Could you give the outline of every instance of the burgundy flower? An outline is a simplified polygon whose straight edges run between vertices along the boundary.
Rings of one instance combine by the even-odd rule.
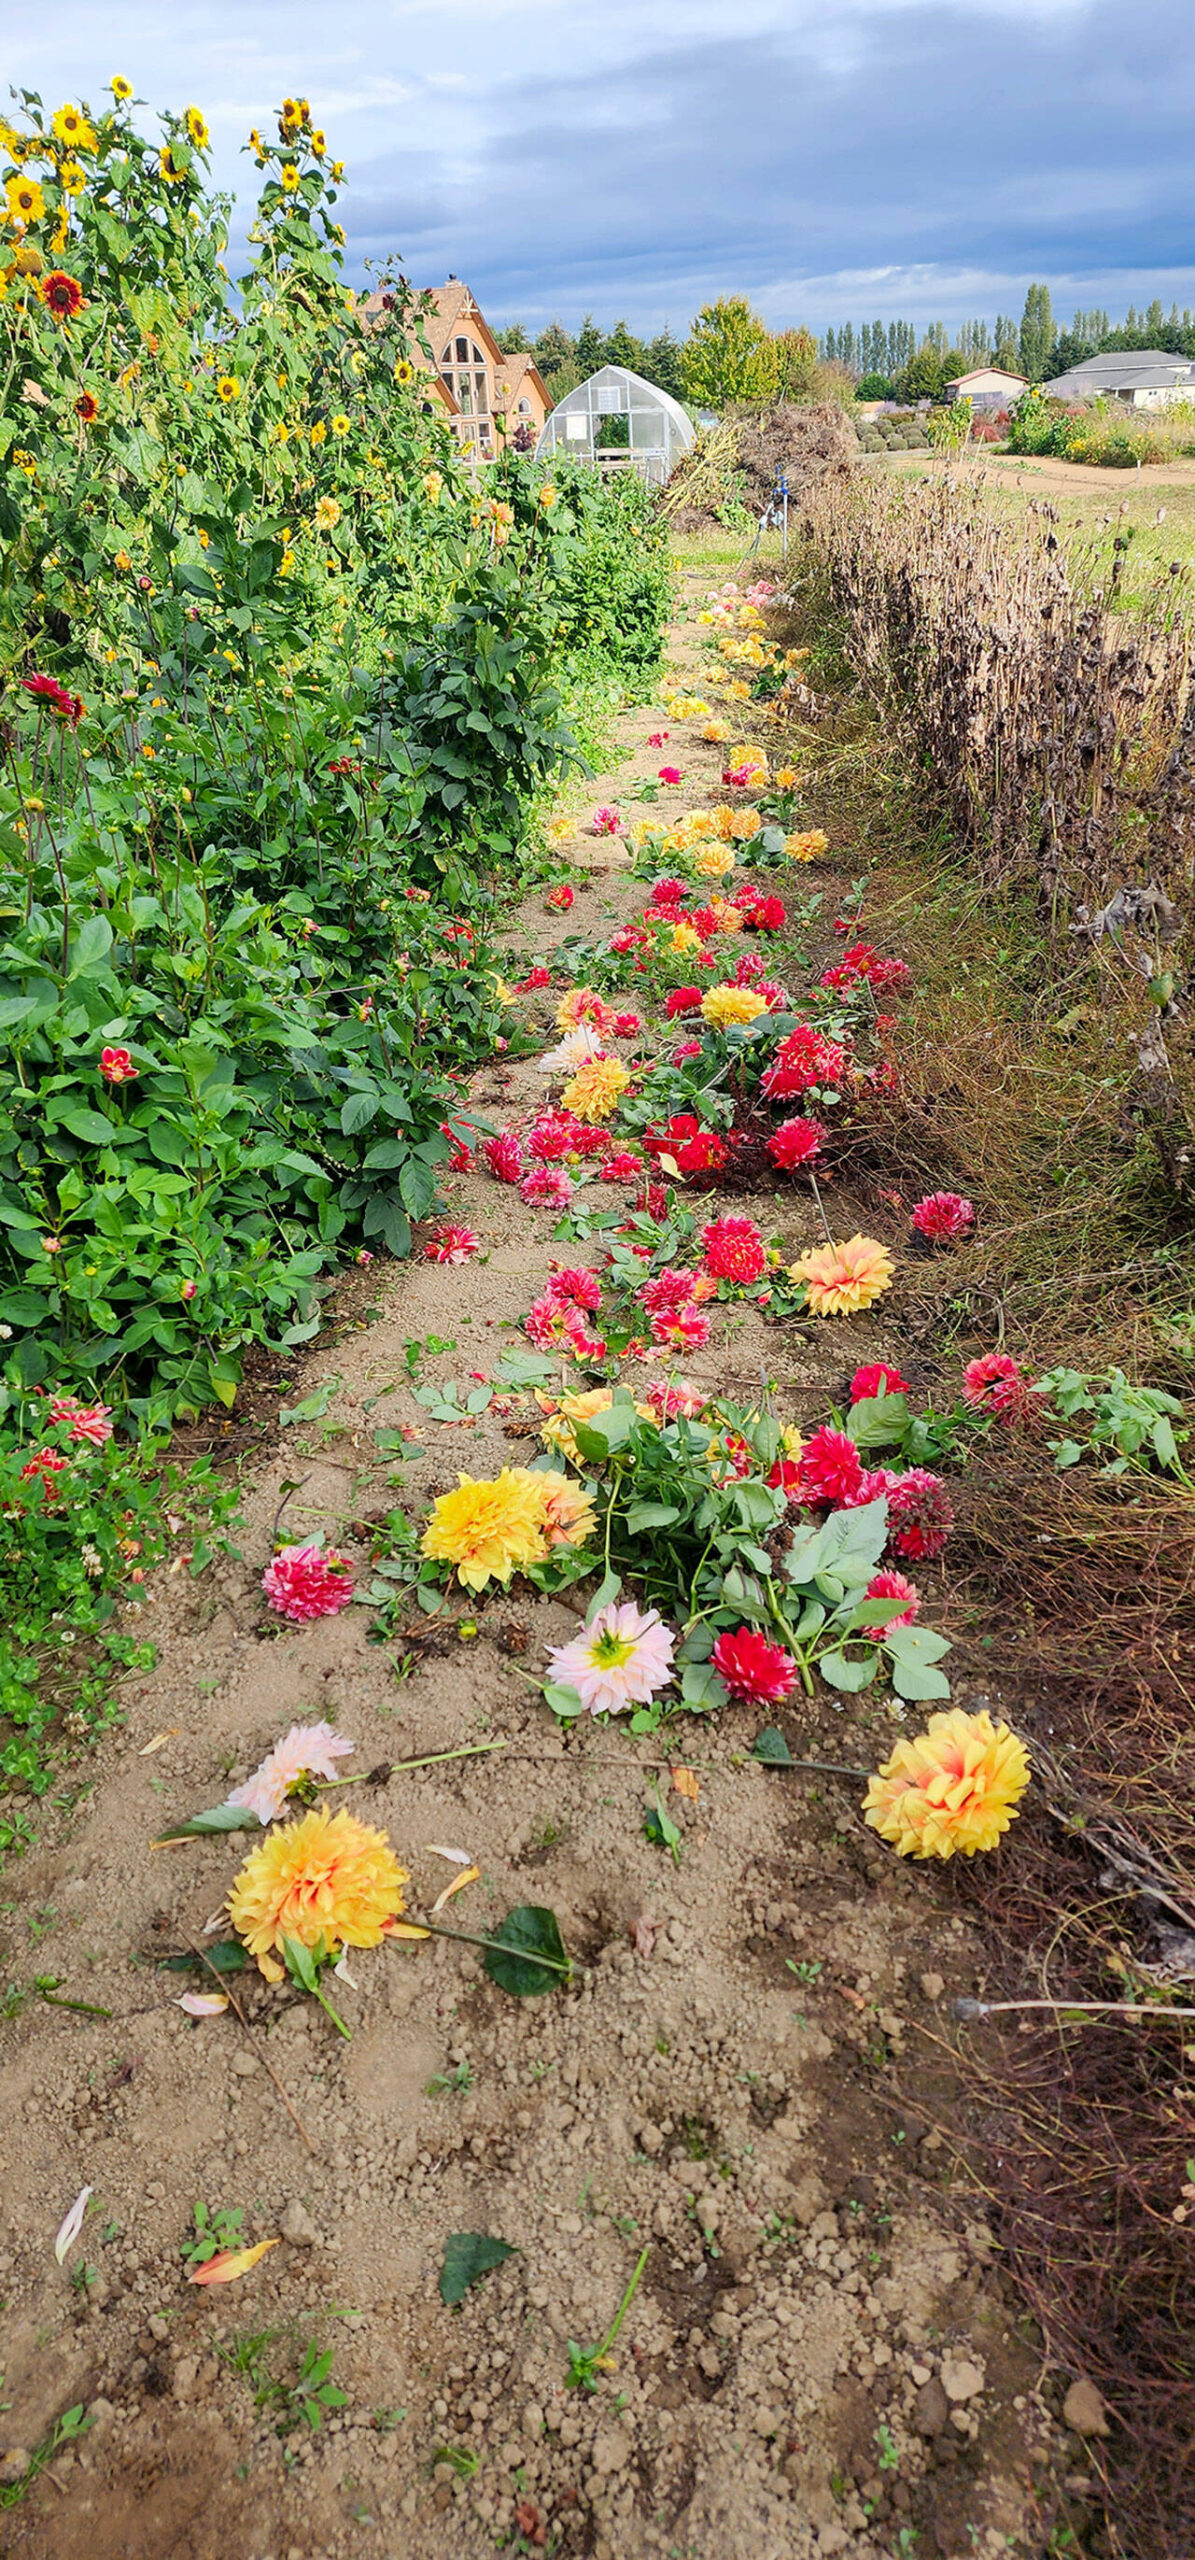
[[[953,1523],[953,1511],[942,1480],[929,1470],[915,1468],[896,1480],[889,1490],[889,1544],[895,1552],[913,1561],[930,1560],[941,1554]]]

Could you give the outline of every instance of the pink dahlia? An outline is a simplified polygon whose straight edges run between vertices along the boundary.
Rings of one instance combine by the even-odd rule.
[[[895,1481],[888,1491],[889,1521],[889,1543],[893,1551],[913,1561],[932,1560],[942,1553],[954,1519],[952,1509],[943,1481],[926,1469],[913,1469]]]
[[[952,1243],[960,1241],[974,1226],[976,1213],[972,1202],[965,1197],[951,1192],[940,1191],[928,1196],[915,1205],[911,1213],[911,1225],[919,1235],[935,1243]]]
[[[900,1372],[882,1361],[860,1366],[852,1379],[849,1394],[851,1405],[878,1397],[881,1393],[892,1395],[911,1392],[910,1383],[904,1380]]]
[[[667,765],[660,768],[658,772],[659,781],[669,786],[679,785],[683,778],[681,770],[673,766]]]
[[[694,1011],[699,1011],[703,1000],[703,991],[697,986],[686,986],[671,990],[666,998],[665,1011],[670,1019]]]
[[[642,1161],[629,1150],[618,1150],[606,1159],[601,1169],[600,1180],[613,1183],[626,1182],[639,1178],[643,1171]]]
[[[548,1660],[553,1682],[576,1690],[583,1708],[594,1714],[618,1713],[630,1705],[649,1703],[671,1680],[676,1638],[654,1609],[644,1615],[633,1601],[610,1604],[598,1612],[583,1632],[563,1647],[549,1649]]]
[[[656,1420],[661,1425],[679,1417],[694,1418],[702,1412],[708,1399],[702,1391],[683,1379],[666,1380],[657,1379],[645,1385],[642,1391],[642,1399],[649,1405]]]
[[[844,1509],[859,1508],[881,1497],[887,1497],[899,1478],[894,1472],[884,1467],[861,1471],[858,1485],[852,1494],[844,1495],[838,1507]]]
[[[524,1322],[526,1332],[535,1346],[541,1349],[567,1348],[576,1356],[596,1355],[594,1340],[587,1329],[582,1311],[567,1301],[546,1293],[534,1302]]]
[[[702,1232],[702,1243],[706,1267],[715,1278],[729,1280],[742,1286],[760,1279],[767,1267],[765,1250],[761,1233],[754,1221],[746,1217],[726,1216],[707,1225]]]
[[[678,1044],[670,1054],[671,1063],[678,1066],[688,1063],[702,1055],[703,1044],[700,1039],[692,1038]]]
[[[789,1697],[796,1679],[796,1666],[791,1656],[781,1647],[770,1643],[756,1630],[744,1627],[734,1633],[722,1632],[714,1646],[711,1659],[714,1667],[734,1698],[748,1702],[775,1703]]]
[[[650,733],[647,742],[650,747],[658,749],[668,743],[670,733],[666,731]]]
[[[325,1553],[316,1541],[282,1547],[263,1573],[261,1586],[273,1610],[292,1621],[303,1623],[340,1613],[353,1599],[353,1570],[349,1558],[335,1552]]]
[[[249,1780],[230,1793],[226,1803],[254,1814],[263,1826],[283,1812],[289,1793],[305,1779],[335,1780],[337,1759],[352,1753],[356,1746],[324,1720],[309,1726],[296,1725],[274,1746]]]
[[[465,1172],[471,1170],[473,1159],[469,1147],[458,1137],[449,1124],[440,1124],[440,1132],[449,1142],[449,1167],[452,1172]]]
[[[777,1166],[786,1171],[794,1171],[815,1159],[820,1153],[827,1133],[823,1124],[811,1118],[798,1116],[788,1118],[777,1127],[767,1142],[767,1151]]]
[[[528,1204],[561,1207],[566,1206],[573,1194],[574,1185],[570,1176],[562,1170],[540,1165],[525,1175],[518,1185],[519,1196]]]
[[[617,808],[604,805],[595,809],[591,823],[593,833],[597,835],[617,835],[620,831],[622,823],[620,813]]]
[[[632,1011],[616,1014],[613,1026],[614,1036],[624,1039],[632,1039],[642,1032],[643,1026],[641,1017]]]
[[[70,1460],[66,1455],[47,1446],[33,1453],[20,1472],[21,1480],[41,1479],[44,1490],[44,1497],[48,1508],[58,1499],[52,1480],[70,1465]]]
[[[884,1568],[874,1576],[867,1586],[864,1598],[892,1605],[876,1609],[875,1615],[864,1622],[867,1629],[874,1632],[900,1625],[910,1624],[917,1617],[920,1607],[920,1596],[914,1584],[898,1571]]]
[[[862,1482],[863,1470],[857,1444],[845,1433],[825,1424],[812,1434],[802,1450],[797,1462],[802,1496],[812,1504],[826,1504],[837,1507],[845,1506],[852,1496],[857,1496]]]
[[[49,1403],[47,1417],[52,1425],[68,1427],[70,1439],[101,1447],[111,1438],[113,1430],[112,1409],[100,1404],[85,1407],[69,1396],[55,1398]]]
[[[651,1317],[651,1336],[654,1344],[681,1352],[688,1352],[702,1348],[708,1341],[710,1329],[709,1319],[702,1308],[690,1301],[670,1309],[661,1309]]]
[[[490,1170],[496,1179],[507,1184],[516,1184],[524,1171],[521,1143],[515,1131],[504,1131],[485,1141],[483,1151]]]
[[[572,1304],[588,1313],[596,1313],[601,1303],[602,1285],[598,1273],[588,1266],[573,1267],[559,1266],[551,1271],[548,1284],[548,1295],[559,1301]]]
[[[544,1113],[533,1125],[527,1135],[526,1146],[528,1155],[538,1162],[549,1163],[557,1162],[570,1152],[576,1152],[576,1133],[579,1126],[569,1112]]]
[[[562,912],[568,912],[573,905],[575,893],[571,885],[562,882],[548,893],[546,902],[549,908]]]
[[[803,1024],[795,1027],[780,1043],[775,1060],[762,1079],[762,1091],[776,1098],[800,1093],[813,1086],[834,1085],[840,1080],[845,1070],[846,1052],[843,1045],[827,1038],[811,1025]]]
[[[994,1352],[975,1359],[966,1366],[963,1375],[963,1392],[966,1403],[975,1411],[991,1413],[1006,1418],[1022,1418],[1030,1409],[1031,1390],[1018,1363],[1011,1355]]]
[[[471,1260],[478,1250],[480,1240],[477,1232],[464,1225],[447,1224],[434,1232],[424,1245],[424,1258],[436,1264],[460,1266]]]
[[[667,875],[655,882],[650,890],[647,903],[662,908],[679,906],[685,903],[688,893],[687,884],[676,876]]]
[[[697,1273],[678,1266],[670,1266],[643,1284],[636,1293],[640,1303],[652,1314],[665,1310],[671,1310],[693,1299],[696,1286]]]

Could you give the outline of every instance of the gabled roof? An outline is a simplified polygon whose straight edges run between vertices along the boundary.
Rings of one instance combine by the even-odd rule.
[[[1095,396],[1103,390],[1167,388],[1190,383],[1195,390],[1195,366],[1188,357],[1155,350],[1103,354],[1087,359],[1042,386],[1049,397]]]
[[[970,384],[982,380],[994,380],[1023,390],[1028,387],[1027,378],[995,364],[980,364],[961,376],[953,378],[949,387],[956,392],[965,391]]]
[[[439,341],[432,320],[428,317],[425,326],[437,365],[441,362],[444,339],[459,331],[479,340],[495,367],[501,367],[504,361],[502,351],[484,319],[468,287],[457,278],[450,278],[445,285],[432,289],[432,299],[440,324]]]
[[[496,377],[497,389],[509,401],[516,400],[525,383],[530,383],[544,404],[545,410],[551,406],[550,395],[529,351],[502,355]]]

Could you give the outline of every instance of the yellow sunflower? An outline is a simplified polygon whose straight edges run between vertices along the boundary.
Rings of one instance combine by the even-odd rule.
[[[285,163],[280,173],[280,183],[284,191],[290,193],[298,189],[300,182],[300,175],[297,166],[292,163]]]
[[[222,375],[217,380],[216,387],[217,395],[221,401],[227,405],[236,402],[241,396],[241,384],[237,377],[230,375]]]
[[[68,158],[62,162],[59,171],[59,181],[65,193],[72,197],[82,194],[87,184],[86,171],[78,160]]]
[[[189,106],[185,112],[184,123],[190,141],[197,149],[206,149],[210,140],[210,130],[206,120],[201,111],[196,106]]]
[[[126,102],[133,97],[132,84],[126,79],[117,74],[109,84],[113,97],[120,103]]]
[[[78,109],[68,103],[63,105],[52,118],[52,131],[58,140],[75,152],[95,153],[96,135],[90,124]]]
[[[42,190],[36,181],[18,173],[7,180],[5,188],[9,220],[27,225],[39,223],[44,217],[46,208]]]

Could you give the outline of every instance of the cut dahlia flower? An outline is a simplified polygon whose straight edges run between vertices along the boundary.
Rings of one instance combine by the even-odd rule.
[[[965,1401],[974,1411],[991,1413],[1007,1419],[1022,1418],[1031,1408],[1031,1390],[1017,1361],[1011,1355],[995,1352],[976,1358],[965,1367],[963,1375],[963,1393]]]
[[[711,1655],[713,1666],[734,1698],[747,1702],[778,1703],[790,1694],[797,1678],[796,1664],[784,1648],[770,1643],[759,1631],[745,1627],[735,1632],[724,1631],[717,1639]]]
[[[477,1232],[464,1225],[448,1224],[436,1230],[426,1242],[424,1248],[424,1258],[441,1265],[460,1266],[472,1259],[478,1251],[480,1240]]]
[[[814,1248],[799,1257],[789,1270],[791,1279],[805,1282],[810,1313],[825,1316],[858,1312],[869,1307],[892,1286],[893,1264],[887,1250],[877,1241],[858,1234],[843,1243]]]
[[[317,1541],[287,1545],[277,1552],[263,1574],[261,1586],[269,1602],[279,1614],[296,1623],[304,1623],[339,1613],[353,1598],[353,1569],[349,1558],[336,1552],[325,1552]]]
[[[565,1646],[548,1650],[552,1682],[575,1690],[584,1709],[592,1714],[617,1713],[632,1705],[649,1703],[671,1680],[676,1638],[655,1610],[642,1614],[634,1602],[613,1603],[598,1612],[584,1632]]]
[[[726,1279],[740,1285],[747,1285],[762,1277],[766,1269],[766,1254],[760,1230],[750,1218],[731,1215],[712,1222],[702,1230],[702,1243],[706,1268],[717,1279]]]
[[[289,1793],[305,1779],[334,1779],[337,1760],[354,1751],[355,1743],[337,1734],[329,1723],[322,1720],[313,1726],[294,1725],[267,1755],[250,1779],[229,1794],[226,1802],[252,1813],[264,1827],[282,1811]]]
[[[368,1827],[345,1810],[332,1814],[322,1807],[272,1831],[250,1854],[230,1890],[228,1908],[233,1927],[270,1978],[281,1979],[277,1959],[288,1939],[308,1948],[371,1947],[381,1943],[405,1907],[402,1888],[408,1878],[395,1859],[384,1833]]]
[[[865,1821],[904,1856],[948,1858],[959,1851],[968,1856],[994,1847],[1009,1825],[1031,1777],[1027,1748],[1003,1722],[994,1726],[987,1710],[972,1715],[958,1708],[931,1716],[925,1733],[900,1741],[888,1761],[870,1781],[863,1808]]]
[[[941,1191],[929,1195],[915,1205],[911,1213],[911,1224],[914,1231],[928,1241],[936,1243],[952,1243],[960,1241],[974,1226],[976,1213],[972,1202],[962,1195]]]
[[[953,1511],[942,1479],[929,1470],[917,1468],[896,1479],[888,1486],[889,1544],[894,1552],[914,1561],[932,1560],[942,1553],[953,1522]]]

